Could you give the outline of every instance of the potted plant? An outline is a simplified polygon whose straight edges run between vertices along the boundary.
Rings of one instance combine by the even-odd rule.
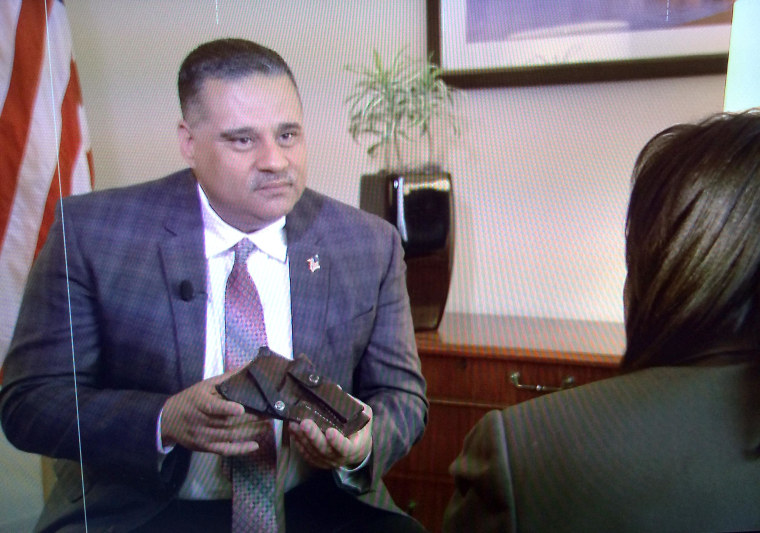
[[[349,132],[355,141],[366,144],[366,150],[371,159],[381,161],[378,173],[362,175],[360,186],[360,207],[384,218],[396,226],[402,238],[407,266],[407,282],[416,330],[436,329],[443,314],[450,284],[453,260],[454,238],[454,207],[451,175],[441,168],[448,146],[459,137],[461,129],[457,108],[457,94],[441,78],[441,70],[428,59],[412,59],[401,50],[386,64],[377,51],[373,51],[371,64],[366,67],[346,67],[356,78],[354,90],[346,100],[349,113]]]

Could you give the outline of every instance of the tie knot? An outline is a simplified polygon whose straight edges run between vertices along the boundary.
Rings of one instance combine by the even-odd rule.
[[[256,247],[250,240],[246,239],[241,239],[233,248],[235,256],[234,261],[236,265],[240,263],[245,264],[248,258],[253,251]]]

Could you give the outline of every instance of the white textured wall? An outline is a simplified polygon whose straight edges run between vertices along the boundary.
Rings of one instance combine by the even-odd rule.
[[[0,533],[19,533],[32,531],[34,525],[41,511],[43,503],[41,483],[41,464],[39,456],[18,451],[6,440],[4,434],[0,433],[0,498]]]
[[[465,91],[469,123],[463,145],[450,159],[458,210],[456,263],[448,310],[622,321],[621,290],[624,278],[623,231],[630,167],[640,146],[657,131],[675,122],[695,119],[722,108],[724,75],[702,77],[593,84]],[[373,46],[388,54],[405,45],[412,54],[425,55],[425,3],[421,0],[327,1],[219,0],[68,0],[67,5],[93,144],[98,189],[155,178],[184,165],[177,151],[174,129],[179,116],[175,87],[176,70],[185,54],[199,42],[223,36],[243,36],[276,48],[292,64],[304,98],[310,155],[310,186],[357,206],[359,175],[375,167],[346,133],[346,113],[343,101],[351,88],[344,64],[368,60]]]

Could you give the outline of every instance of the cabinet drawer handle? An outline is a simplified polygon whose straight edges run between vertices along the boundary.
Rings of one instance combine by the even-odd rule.
[[[529,390],[537,392],[554,392],[570,388],[575,386],[575,378],[572,376],[568,376],[563,379],[559,387],[550,386],[537,384],[538,385],[532,385],[522,384],[519,382],[520,376],[520,372],[514,372],[510,374],[510,380],[515,388],[522,390]]]

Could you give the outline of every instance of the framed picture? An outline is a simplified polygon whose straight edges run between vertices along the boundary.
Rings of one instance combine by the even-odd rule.
[[[442,67],[444,80],[458,87],[482,87],[568,83],[726,73],[733,0],[427,0],[428,47],[435,63]]]

